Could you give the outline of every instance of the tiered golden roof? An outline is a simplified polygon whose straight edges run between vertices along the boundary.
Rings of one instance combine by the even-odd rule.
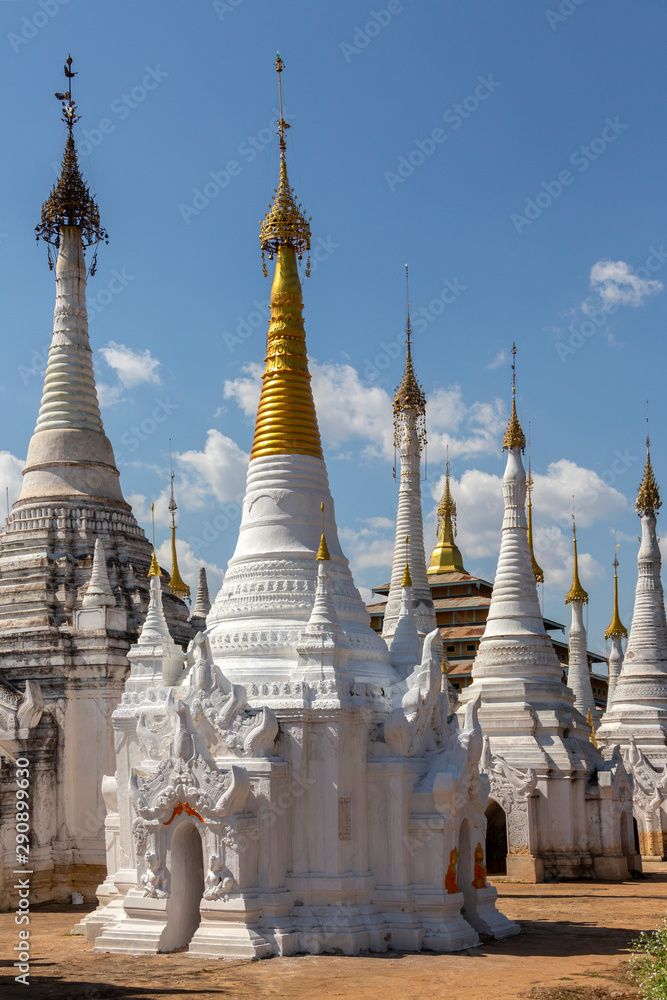
[[[573,580],[572,586],[565,599],[566,604],[576,600],[584,603],[588,603],[589,598],[587,593],[582,586],[579,579],[578,568],[578,555],[577,550],[576,527],[573,514],[573,547],[574,557]]]
[[[281,157],[281,180],[273,207],[262,224],[260,238],[262,250],[277,258],[270,300],[271,315],[268,336],[266,363],[250,459],[277,454],[305,454],[322,459],[323,455],[310,382],[303,317],[303,302],[297,260],[310,245],[310,230],[307,222],[294,202],[287,180],[285,152],[285,130],[289,125],[283,120],[281,103],[279,126]],[[279,56],[276,66],[279,76],[284,66]]]
[[[450,489],[450,464],[447,458],[445,487],[443,495],[438,507],[438,528],[439,538],[432,554],[429,567],[427,573],[431,575],[454,572],[466,573],[463,563],[461,554],[454,540],[456,533],[456,505],[452,497]]]
[[[516,345],[513,344],[512,352],[513,358],[512,367],[512,408],[509,422],[503,438],[502,451],[506,450],[512,447],[520,447],[522,451],[525,451],[526,441],[525,436],[520,425],[516,409],[516,372],[515,367]]]
[[[609,626],[605,631],[605,639],[616,637],[627,638],[628,632],[621,622],[618,607],[618,581],[617,570],[619,563],[615,554],[614,564],[614,597],[612,621]]]
[[[59,179],[42,207],[41,221],[35,228],[36,240],[43,239],[49,246],[49,267],[54,268],[50,247],[59,248],[61,226],[75,226],[81,229],[82,242],[85,247],[102,242],[108,243],[108,234],[101,225],[99,209],[80,173],[73,134],[73,126],[80,118],[76,112],[76,105],[71,98],[73,77],[77,74],[71,70],[72,58],[68,55],[64,69],[69,89],[64,93],[55,93],[56,98],[62,101],[63,119],[68,128],[68,135]],[[96,256],[94,256],[90,267],[91,275],[95,273]]]

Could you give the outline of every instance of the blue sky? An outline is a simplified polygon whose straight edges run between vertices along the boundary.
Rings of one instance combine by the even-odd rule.
[[[62,65],[68,51],[75,57],[79,159],[111,237],[89,286],[90,331],[107,432],[114,446],[124,488],[145,528],[151,498],[158,499],[158,544],[166,540],[169,437],[175,450],[183,571],[193,585],[199,560],[209,565],[214,581],[233,551],[262,360],[270,282],[262,277],[257,230],[277,179],[275,49],[283,55],[290,180],[311,219],[317,267],[304,285],[307,337],[327,461],[343,543],[360,586],[369,588],[388,579],[397,491],[392,472],[390,399],[401,376],[405,314],[404,263],[409,262],[417,371],[428,397],[428,478],[424,483],[427,549],[435,539],[433,514],[449,443],[461,547],[468,570],[492,579],[500,537],[502,440],[510,399],[509,349],[516,339],[519,416],[531,424],[537,559],[546,570],[545,613],[564,621],[563,599],[571,578],[570,495],[576,495],[582,582],[590,593],[590,646],[600,649],[611,614],[613,531],[618,531],[622,621],[630,626],[635,581],[638,523],[633,505],[644,462],[645,400],[651,399],[652,455],[657,478],[667,491],[663,337],[667,306],[667,233],[664,220],[665,5],[595,0],[547,2],[313,2],[241,0],[86,3],[81,0],[4,0],[0,5],[3,148],[0,250],[4,337],[0,476],[14,497],[37,411],[53,313],[53,279],[33,231],[62,155],[65,131],[53,92],[63,88]]]

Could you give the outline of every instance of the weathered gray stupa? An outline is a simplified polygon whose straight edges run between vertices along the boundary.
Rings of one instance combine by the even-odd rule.
[[[79,172],[73,130],[78,117],[71,93],[73,74],[70,57],[65,67],[68,91],[61,98],[67,135],[61,175],[43,207],[37,234],[55,254],[56,296],[53,332],[38,419],[28,450],[22,490],[0,534],[0,752],[10,761],[26,753],[30,760],[31,818],[31,902],[68,899],[73,890],[92,896],[105,871],[104,806],[100,782],[114,759],[110,716],[121,696],[129,665],[125,654],[136,638],[148,605],[148,578],[151,548],[122,493],[111,443],[105,434],[99,408],[87,328],[85,248],[107,241],[97,206]],[[13,767],[0,771],[0,841],[4,846],[0,877],[0,906],[8,905],[15,863],[13,828]],[[185,604],[166,589],[163,602],[174,638],[184,645],[192,635]]]

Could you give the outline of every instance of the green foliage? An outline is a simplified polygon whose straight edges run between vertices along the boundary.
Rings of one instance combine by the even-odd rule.
[[[634,951],[630,961],[630,974],[639,987],[642,1000],[667,1000],[667,917],[664,917],[654,932],[642,932],[639,937],[630,944]]]

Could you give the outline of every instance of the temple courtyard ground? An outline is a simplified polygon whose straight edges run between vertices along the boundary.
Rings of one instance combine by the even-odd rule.
[[[320,1000],[338,998],[361,1000],[516,1000],[630,1000],[640,996],[627,977],[628,943],[642,930],[652,930],[667,910],[667,864],[646,864],[647,878],[620,883],[562,882],[558,884],[527,885],[492,879],[500,892],[499,907],[507,916],[521,922],[522,934],[503,942],[486,942],[476,949],[450,955],[389,953],[382,956],[303,956],[255,961],[193,960],[183,952],[147,957],[96,955],[82,937],[68,934],[85,907],[50,906],[33,909],[30,925],[32,954],[29,989],[13,981],[13,946],[18,939],[12,913],[0,914],[0,997],[6,1000],[22,997],[64,1000],[211,1000],[222,997],[231,1000]]]

